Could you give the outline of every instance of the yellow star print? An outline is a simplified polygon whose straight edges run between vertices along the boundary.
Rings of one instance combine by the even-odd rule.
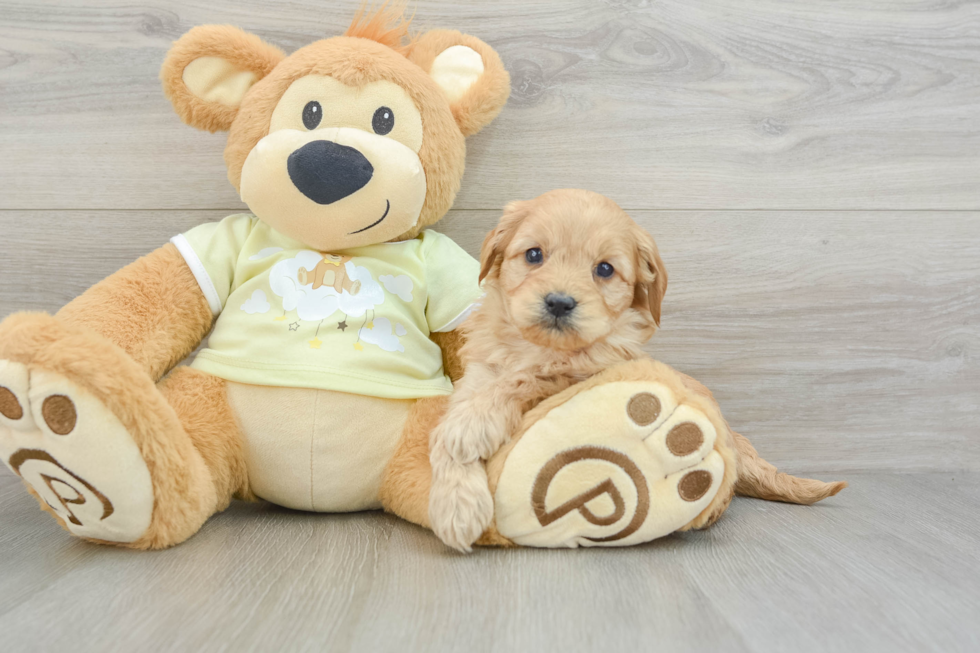
[[[316,338],[310,341],[309,340],[309,344],[312,349],[320,349],[322,342],[320,339]]]
[[[363,351],[363,344],[362,346],[359,342],[355,342],[357,343],[354,343],[354,349],[358,351]]]
[[[373,321],[366,323],[366,328],[370,330],[374,328],[374,324]]]

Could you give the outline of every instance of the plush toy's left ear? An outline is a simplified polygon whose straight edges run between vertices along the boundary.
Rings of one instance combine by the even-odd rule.
[[[237,114],[241,102],[252,85],[265,76],[285,57],[283,52],[254,35],[228,25],[205,25],[193,28],[174,43],[163,64],[160,75],[164,90],[179,116],[189,125],[212,132],[229,129]]]
[[[442,89],[449,100],[452,112],[463,136],[470,136],[492,121],[502,109],[510,94],[510,78],[497,53],[480,39],[451,30],[432,30],[419,37],[412,46],[407,57],[428,73]]]

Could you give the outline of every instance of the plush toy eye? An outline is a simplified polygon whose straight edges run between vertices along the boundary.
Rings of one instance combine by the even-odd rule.
[[[525,256],[526,261],[531,264],[540,264],[543,260],[543,254],[541,248],[532,248],[526,251]]]
[[[612,276],[615,270],[613,266],[607,262],[600,262],[596,267],[595,272],[597,276],[604,278],[608,278]]]
[[[319,125],[322,119],[322,108],[319,102],[315,101],[311,101],[304,106],[303,115],[303,120],[304,124],[308,130],[313,130]]]
[[[373,116],[372,123],[373,130],[380,135],[386,135],[393,129],[395,120],[393,111],[389,107],[382,106],[376,110]]]

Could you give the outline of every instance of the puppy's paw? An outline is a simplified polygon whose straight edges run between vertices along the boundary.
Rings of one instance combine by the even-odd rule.
[[[483,415],[473,411],[455,415],[453,419],[447,419],[441,436],[446,448],[454,460],[462,464],[466,464],[487,459],[503,445],[508,435],[508,430],[497,416]]]
[[[429,512],[432,530],[444,543],[462,552],[470,552],[474,543],[491,523],[494,509],[484,466],[478,462],[462,464],[454,461],[448,461],[433,470]]]

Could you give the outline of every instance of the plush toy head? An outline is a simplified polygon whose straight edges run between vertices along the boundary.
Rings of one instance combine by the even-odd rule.
[[[199,26],[182,36],[169,51],[161,72],[164,89],[181,118],[188,124],[209,131],[230,130],[225,156],[230,180],[254,214],[280,232],[318,250],[328,251],[414,237],[421,229],[438,221],[452,205],[464,170],[465,137],[475,133],[499,114],[509,94],[509,77],[496,52],[480,40],[454,31],[432,30],[404,44],[409,29],[402,10],[384,8],[367,18],[360,12],[344,36],[318,41],[288,56],[257,37],[230,26]]]

